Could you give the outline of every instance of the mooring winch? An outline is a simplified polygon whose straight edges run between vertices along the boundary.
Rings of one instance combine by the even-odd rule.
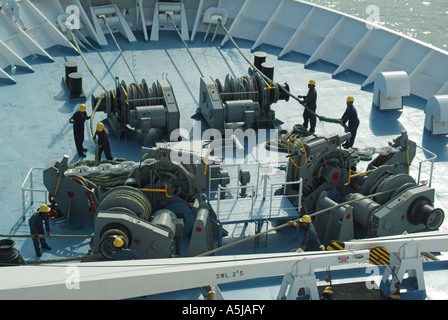
[[[114,248],[112,242],[117,237],[121,237],[127,247],[136,250],[141,258],[159,258],[179,255],[182,236],[189,237],[188,255],[192,256],[213,249],[212,232],[212,213],[206,203],[204,194],[210,183],[210,174],[214,177],[219,176],[219,170],[211,170],[208,166],[209,162],[220,161],[212,155],[213,147],[210,141],[193,142],[188,141],[158,143],[156,147],[150,148],[143,147],[141,161],[136,163],[129,161],[113,163],[102,163],[96,167],[83,166],[72,168],[68,167],[68,156],[64,157],[61,162],[51,162],[43,172],[44,184],[51,196],[53,206],[57,206],[69,225],[71,221],[93,220],[95,226],[92,253],[100,253],[109,259]]]
[[[220,130],[224,129],[226,124],[233,123],[244,123],[247,127],[252,127],[256,125],[264,125],[270,127],[274,127],[275,117],[275,111],[271,109],[271,105],[281,100],[289,101],[289,96],[278,85],[272,86],[268,85],[257,73],[253,76],[244,76],[236,78],[229,75],[228,74],[223,84],[220,80],[214,80],[207,77],[200,78],[200,99],[198,112],[202,114],[210,127]],[[289,87],[286,82],[282,88],[289,92]]]
[[[106,113],[113,131],[121,135],[122,133],[127,131],[129,127],[140,133],[144,133],[148,132],[152,129],[162,129],[166,134],[170,135],[172,131],[179,128],[180,118],[179,108],[171,85],[169,81],[165,79],[156,81],[150,87],[144,79],[140,84],[134,83],[128,85],[123,81],[120,82],[117,76],[116,81],[116,89],[102,94],[99,96],[92,95],[92,106],[96,107],[98,103],[98,110]]]
[[[435,190],[426,185],[417,183],[409,174],[410,165],[416,154],[416,144],[408,139],[407,132],[402,132],[385,151],[370,162],[366,172],[356,173],[357,153],[342,149],[341,145],[351,134],[320,137],[314,135],[292,141],[288,147],[289,159],[287,170],[287,182],[303,179],[303,200],[302,205],[303,213],[314,215],[314,225],[321,241],[325,243],[334,240],[343,241],[360,238],[402,234],[404,232],[417,232],[438,230],[444,219],[444,211],[434,207]],[[298,192],[295,185],[285,186],[287,194],[294,194]]]

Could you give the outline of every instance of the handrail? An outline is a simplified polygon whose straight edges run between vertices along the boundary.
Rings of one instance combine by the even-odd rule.
[[[220,221],[220,202],[228,200],[229,201],[235,201],[235,199],[221,199],[221,193],[222,191],[246,188],[251,188],[252,190],[251,203],[251,207],[249,212],[251,221],[253,217],[254,200],[255,202],[256,197],[254,192],[255,188],[255,186],[251,185],[247,185],[243,186],[241,185],[233,187],[224,187],[220,185],[218,185],[218,186],[217,212],[216,213],[218,221]],[[237,199],[240,198],[238,197],[239,193],[239,192],[237,192]]]
[[[35,193],[44,193],[44,199],[48,199],[48,190],[44,189],[36,189],[35,186],[35,182],[34,178],[33,173],[36,170],[44,170],[44,168],[36,167],[32,167],[28,172],[21,186],[22,194],[22,218],[24,222],[27,208],[27,202],[29,201],[31,206],[35,201]],[[28,201],[27,197],[28,192],[30,196]],[[45,204],[45,200],[41,202],[41,203]]]
[[[417,147],[425,152],[429,153],[432,157],[428,159],[420,161],[419,164],[418,174],[418,178],[417,180],[419,184],[420,182],[422,168],[422,164],[426,162],[431,162],[429,178],[429,182],[428,186],[431,187],[432,181],[432,177],[434,166],[435,159],[437,159],[437,155],[434,153],[422,147],[417,145]]]
[[[209,170],[209,201],[211,198],[211,194],[217,194],[217,206],[216,211],[218,222],[220,219],[221,201],[229,200],[234,201],[240,199],[239,190],[246,188],[252,189],[252,201],[248,220],[254,220],[254,208],[255,202],[258,196],[266,198],[266,191],[268,187],[267,179],[264,183],[260,182],[260,178],[269,178],[269,174],[262,174],[260,170],[264,167],[275,165],[270,163],[257,163],[258,167],[256,181],[256,185],[249,184],[245,185],[241,185],[238,176],[229,175],[228,179],[236,179],[236,186],[227,186],[225,187],[219,184],[216,191],[212,191],[211,188],[213,181],[219,181],[221,177],[212,178],[211,172],[212,168],[217,167],[221,168],[230,167],[235,167],[239,173],[242,164],[230,164],[212,165],[208,166]],[[268,219],[272,219],[273,203],[277,196],[274,194],[276,186],[284,186],[288,185],[299,184],[299,189],[297,194],[285,195],[285,187],[282,196],[288,199],[293,197],[297,197],[297,207],[293,208],[300,212],[302,199],[302,193],[303,183],[301,178],[300,180],[287,182],[283,181],[269,183],[270,193]],[[229,191],[232,190],[238,190],[236,199],[222,199],[220,194],[224,191]],[[276,167],[288,163],[287,159],[285,162],[275,163]],[[260,186],[263,190],[263,194],[259,193]],[[282,209],[282,205],[280,207],[274,209]]]
[[[299,213],[301,208],[302,194],[303,196],[302,191],[303,182],[301,178],[300,180],[280,183],[272,183],[271,186],[270,208],[269,213],[269,219],[271,219],[272,207],[272,201],[275,196],[273,193],[274,191],[274,186],[282,186],[295,184],[299,184],[299,189],[297,193],[298,194],[285,195],[286,188],[283,188],[283,195],[280,196],[287,198],[292,197],[297,197],[298,201],[296,209]],[[281,206],[277,209],[281,209],[282,207]]]

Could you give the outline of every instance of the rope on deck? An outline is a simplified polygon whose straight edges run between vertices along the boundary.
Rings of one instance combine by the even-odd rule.
[[[101,18],[102,18],[108,30],[116,45],[127,67],[131,74],[134,79],[135,83],[139,83],[138,82],[126,59],[124,56],[123,52],[120,47],[113,33],[108,24],[105,16],[103,15],[102,15],[98,17]]]
[[[221,247],[205,252],[201,254],[197,255],[197,257],[207,256],[212,254],[223,250],[237,245],[259,237],[266,234],[279,230],[288,226],[290,226],[289,222],[278,226],[262,232],[256,234],[237,241]],[[384,194],[393,192],[396,189],[391,189],[393,190],[388,190],[365,196],[361,198],[347,201],[339,204],[336,204],[328,208],[326,208],[311,214],[309,214],[310,218],[332,210],[336,209],[345,205],[353,203],[378,196]],[[297,222],[301,219],[291,220]]]
[[[91,235],[37,235],[37,236],[30,234],[29,235],[25,234],[0,234],[0,237],[7,238],[31,238],[35,237],[40,238],[63,238],[65,239],[70,238],[89,239],[94,237]]]
[[[94,254],[90,255],[80,256],[68,258],[55,259],[39,260],[21,260],[22,263],[0,263],[0,266],[16,266],[31,265],[44,264],[57,263],[75,261],[87,262],[88,261],[96,261],[102,258],[105,258],[100,254]]]
[[[204,78],[204,75],[196,61],[193,56],[189,48],[186,43],[182,37],[181,33],[179,32],[178,28],[172,18],[170,13],[167,13],[167,16],[170,20],[178,35],[180,39],[183,43],[186,49],[195,65],[199,72],[202,78]]]
[[[68,27],[68,30],[75,45],[77,49],[87,68],[91,74],[104,91],[104,94],[99,95],[98,101],[95,107],[93,107],[92,114],[90,120],[90,127],[92,138],[95,134],[93,122],[94,117],[100,105],[103,98],[107,99],[106,100],[106,104],[109,105],[111,104],[111,98],[109,93],[105,86],[103,85],[89,64],[80,47],[72,31]],[[95,162],[98,162],[98,153],[99,149],[98,144],[96,140],[94,140],[96,146],[95,151]]]

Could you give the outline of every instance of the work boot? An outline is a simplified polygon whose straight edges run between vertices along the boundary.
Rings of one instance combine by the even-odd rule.
[[[49,250],[53,249],[47,244],[42,244],[42,249]]]

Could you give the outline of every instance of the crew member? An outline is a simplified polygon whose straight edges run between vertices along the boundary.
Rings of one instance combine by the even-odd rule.
[[[351,138],[344,143],[343,147],[347,149],[353,147],[355,140],[360,121],[358,117],[357,112],[353,104],[354,102],[354,97],[350,96],[347,98],[346,105],[347,105],[346,110],[343,115],[341,119],[341,123],[344,125],[348,122],[348,127],[349,131],[351,134]]]
[[[101,161],[101,157],[103,150],[107,159],[108,160],[113,160],[113,157],[111,151],[111,145],[108,132],[104,127],[104,125],[102,122],[98,122],[97,126],[97,130],[93,138],[96,139],[97,135],[98,137],[98,160]]]
[[[84,125],[86,120],[90,119],[92,117],[87,115],[86,110],[87,109],[85,104],[81,104],[78,111],[74,113],[74,114],[70,119],[70,123],[74,124],[73,125],[73,131],[75,142],[76,148],[79,156],[83,157],[87,157],[86,156],[84,152],[88,150],[87,149],[83,147],[84,137],[84,133],[85,129]]]
[[[40,206],[39,210],[34,213],[29,220],[30,231],[33,236],[33,243],[35,250],[37,256],[41,258],[42,254],[40,250],[39,241],[42,249],[51,250],[51,247],[47,243],[45,238],[39,238],[39,235],[44,235],[44,227],[43,225],[45,220],[45,228],[49,236],[51,235],[50,230],[49,215],[51,208],[44,204]]]
[[[309,131],[312,135],[315,131],[316,123],[316,116],[315,114],[317,106],[317,93],[315,87],[316,83],[315,80],[310,80],[308,84],[308,92],[306,96],[299,95],[298,98],[302,98],[303,100],[298,102],[305,106],[305,109],[303,113],[303,118],[304,122],[303,125],[307,130],[308,126],[308,122],[310,122],[310,129]]]
[[[20,8],[17,0],[3,0],[3,1],[0,7],[0,10],[2,10],[12,18],[15,22],[19,24],[22,29],[22,30],[26,31],[27,29],[24,24],[23,20],[21,19],[20,12]]]
[[[304,231],[303,238],[297,250],[302,251],[318,251],[322,250],[321,248],[321,244],[318,237],[317,233],[312,222],[312,218],[308,215],[303,215],[299,220],[299,224],[295,221],[289,221],[288,224],[297,227],[301,230]]]
[[[126,249],[123,248],[124,242],[120,237],[118,237],[114,239],[113,244],[115,246],[115,250],[113,251],[111,255],[113,260],[129,260],[138,259],[139,257],[137,252],[128,248]]]

